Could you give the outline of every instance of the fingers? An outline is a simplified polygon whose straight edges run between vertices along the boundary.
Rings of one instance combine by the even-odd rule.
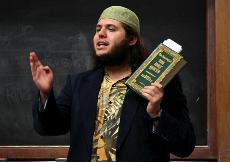
[[[50,91],[52,87],[53,77],[53,73],[51,69],[47,66],[44,66],[41,62],[37,56],[35,52],[30,52],[30,56],[29,57],[31,69],[33,80],[35,84],[40,91],[45,94],[49,94]]]
[[[157,100],[162,98],[163,96],[163,86],[161,84],[157,83],[153,83],[149,86],[147,86],[142,89],[142,95],[147,98],[150,102],[153,101],[153,102]]]
[[[42,64],[37,56],[35,52],[30,52],[30,62],[37,66],[43,65]]]
[[[163,86],[159,83],[151,83],[151,86],[155,86],[159,88],[163,88]]]
[[[37,80],[42,77],[44,77],[44,78],[48,76],[50,73],[52,76],[52,70],[47,66],[39,66],[36,70],[36,74],[35,72],[33,77],[36,81]]]
[[[39,59],[38,58],[35,52],[30,52],[30,56],[29,56],[31,71],[33,76],[34,76],[38,68],[38,67],[43,66]]]
[[[147,86],[142,89],[142,92],[150,94],[156,93],[163,92],[163,86],[161,84],[157,83],[153,83],[149,86]]]

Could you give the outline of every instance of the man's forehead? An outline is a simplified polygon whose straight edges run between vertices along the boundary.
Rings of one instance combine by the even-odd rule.
[[[105,18],[107,19],[102,19],[98,21],[97,26],[105,25],[109,25],[122,26],[122,23],[119,21],[113,19]]]

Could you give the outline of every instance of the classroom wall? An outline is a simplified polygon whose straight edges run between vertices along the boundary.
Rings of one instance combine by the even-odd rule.
[[[216,56],[216,95],[217,117],[217,128],[218,132],[217,136],[218,146],[218,158],[219,162],[229,162],[230,160],[230,108],[230,62],[229,64],[230,56],[230,23],[229,19],[230,13],[230,0],[216,0]]]

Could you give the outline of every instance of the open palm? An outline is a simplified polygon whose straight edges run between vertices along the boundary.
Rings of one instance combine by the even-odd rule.
[[[42,94],[48,96],[52,88],[53,80],[53,73],[51,69],[47,66],[44,66],[40,61],[37,56],[35,52],[30,52],[30,63],[31,69],[33,80],[35,84]]]

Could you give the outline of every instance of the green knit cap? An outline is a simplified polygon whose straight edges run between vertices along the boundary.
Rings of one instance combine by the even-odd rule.
[[[139,20],[137,16],[134,12],[127,8],[120,6],[112,6],[107,8],[106,8],[102,13],[98,21],[105,18],[112,19],[116,20],[125,24],[132,28],[139,36],[140,34],[140,27]]]

